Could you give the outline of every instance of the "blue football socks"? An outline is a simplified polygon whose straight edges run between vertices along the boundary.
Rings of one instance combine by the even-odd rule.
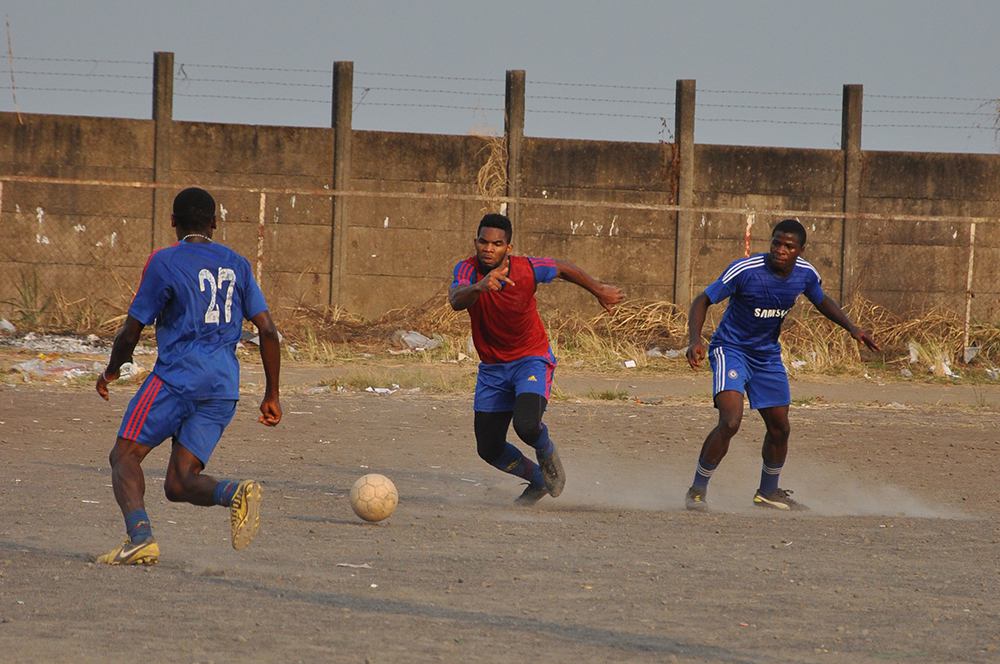
[[[510,443],[506,443],[502,453],[492,462],[493,466],[505,472],[529,481],[534,486],[543,486],[544,482],[540,467],[522,454],[520,450]]]
[[[539,459],[544,459],[552,455],[554,448],[554,444],[549,435],[547,427],[544,423],[540,423],[540,433],[538,438],[535,442],[533,446]]]
[[[768,495],[774,492],[778,488],[779,476],[783,466],[773,466],[763,463],[762,467],[759,491],[762,495]]]
[[[693,486],[701,489],[705,489],[712,475],[718,466],[720,464],[712,464],[700,459],[699,460],[693,482]]]
[[[239,480],[220,480],[216,485],[213,491],[213,500],[214,504],[227,507],[231,505],[234,496],[239,484]]]
[[[131,542],[136,543],[148,540],[152,538],[151,526],[148,515],[144,509],[137,509],[125,515],[125,521],[128,536]]]

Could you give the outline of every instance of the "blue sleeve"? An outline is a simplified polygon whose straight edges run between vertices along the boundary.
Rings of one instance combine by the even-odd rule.
[[[252,273],[249,262],[245,262],[243,267],[244,277],[243,317],[248,320],[252,319],[256,315],[268,309],[266,300],[261,290]]]
[[[453,281],[450,287],[466,286],[471,284],[476,271],[465,259],[457,263],[453,270]]]
[[[536,283],[551,283],[558,275],[558,269],[553,258],[533,257],[528,257],[529,263],[532,267]]]
[[[154,251],[147,261],[137,291],[129,308],[128,314],[146,326],[153,324],[157,317],[171,297],[171,291],[168,280],[164,277],[169,271],[161,254],[159,257]]]
[[[821,279],[817,273],[810,271],[808,281],[804,293],[808,299],[812,302],[814,306],[818,306],[825,298],[825,294],[821,286]]]
[[[729,297],[737,290],[740,277],[739,275],[734,275],[727,281],[723,280],[726,275],[735,264],[734,262],[714,281],[705,288],[705,292],[711,304],[716,304]]]

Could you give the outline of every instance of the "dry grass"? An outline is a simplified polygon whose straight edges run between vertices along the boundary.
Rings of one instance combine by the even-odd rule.
[[[478,192],[483,200],[482,212],[486,213],[500,211],[500,203],[498,199],[506,195],[508,154],[505,136],[479,136],[486,142],[479,154],[485,153],[485,160],[477,174],[476,184]]]
[[[274,313],[295,360],[331,365],[399,354],[399,361],[450,362],[478,361],[470,344],[468,314],[452,310],[441,293],[419,305],[394,310],[368,321],[341,308],[300,304]],[[907,319],[858,297],[847,308],[849,316],[872,334],[883,350],[880,354],[864,350],[841,329],[809,306],[803,306],[783,325],[782,342],[788,367],[794,373],[858,374],[888,366],[895,373],[916,354],[913,374],[925,375],[929,366],[940,376],[946,364],[957,369],[962,366],[965,334],[963,321],[957,314],[937,309]],[[624,360],[634,360],[638,369],[686,367],[682,356],[669,359],[648,357],[646,351],[652,348],[683,350],[687,343],[686,314],[667,301],[628,301],[609,313],[589,317],[553,310],[545,312],[545,322],[555,351],[563,363],[597,369],[620,368]],[[109,318],[102,312],[123,310],[120,299],[130,297],[126,288],[116,300],[67,299],[58,293],[41,302],[35,283],[25,278],[19,300],[7,303],[18,315],[19,332],[27,331],[112,335],[124,319],[123,314]],[[1000,325],[976,322],[970,326],[970,344],[981,349],[972,366],[989,367],[1000,365]],[[399,338],[398,331],[416,331],[441,343],[436,349],[410,352]],[[711,333],[711,321],[704,332]]]
[[[918,353],[918,366],[940,365],[942,360],[958,367],[964,350],[964,326],[958,315],[936,309],[918,317],[901,318],[865,300],[855,299],[848,308],[849,316],[870,332],[882,348],[881,354],[863,350],[847,333],[807,305],[802,307],[799,315],[785,322],[782,338],[786,359],[797,363],[795,371],[826,374],[849,373],[859,374],[886,365],[908,365],[911,344]],[[396,330],[413,330],[442,341],[440,348],[413,355],[421,360],[453,361],[472,354],[468,346],[468,321],[466,313],[453,311],[439,296],[419,306],[394,310],[373,321],[363,321],[334,308],[296,307],[282,322],[282,331],[304,350],[303,357],[319,361],[341,361],[350,356],[357,358],[359,353],[397,352],[404,347],[392,336]],[[598,369],[621,367],[623,360],[635,360],[637,368],[685,366],[683,359],[648,358],[646,351],[652,348],[684,350],[687,340],[687,316],[669,301],[628,301],[612,312],[590,317],[550,310],[544,318],[554,350],[563,362]],[[976,364],[991,367],[1000,361],[1000,326],[974,323],[971,328],[971,343],[981,348]]]

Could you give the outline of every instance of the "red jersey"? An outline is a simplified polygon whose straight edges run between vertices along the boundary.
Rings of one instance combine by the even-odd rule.
[[[552,258],[511,256],[508,276],[516,285],[505,284],[500,291],[486,291],[468,308],[474,344],[482,362],[490,364],[505,363],[532,356],[547,357],[550,353],[548,336],[538,313],[535,295],[537,284],[551,282],[559,273]],[[480,272],[477,257],[472,256],[455,265],[453,287],[476,283],[486,275]]]

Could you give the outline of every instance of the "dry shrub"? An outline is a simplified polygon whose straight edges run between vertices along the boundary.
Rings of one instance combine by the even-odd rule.
[[[959,315],[939,308],[905,318],[892,313],[879,305],[856,296],[847,308],[849,317],[869,332],[882,349],[881,356],[899,362],[909,362],[909,345],[913,342],[920,350],[920,364],[940,364],[942,359],[954,363],[964,356],[964,321]],[[859,370],[861,366],[861,346],[840,328],[810,307],[805,313],[786,322],[782,335],[782,343],[788,355],[807,361],[810,370],[825,371]],[[981,347],[979,359],[989,362],[997,361],[1000,350],[1000,329],[995,324],[973,323],[970,327],[970,345]]]
[[[507,168],[508,154],[505,136],[479,136],[486,142],[478,154],[485,154],[485,162],[478,171],[476,183],[478,192],[484,201],[481,211],[485,213],[498,211],[500,207],[499,198],[506,196],[507,180]]]

